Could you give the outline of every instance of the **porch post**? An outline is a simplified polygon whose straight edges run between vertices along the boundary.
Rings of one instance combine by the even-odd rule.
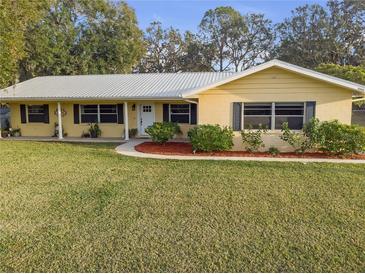
[[[128,103],[126,102],[124,102],[124,122],[125,136],[125,140],[128,141],[129,139],[129,132],[128,115]]]
[[[58,136],[59,134],[58,138],[60,139],[63,139],[63,135],[62,118],[62,113],[61,104],[59,101],[57,104],[58,123]]]

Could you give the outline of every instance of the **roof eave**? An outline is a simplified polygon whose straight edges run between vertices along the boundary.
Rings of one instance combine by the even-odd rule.
[[[71,97],[73,98],[67,97],[46,97],[48,98],[42,97],[0,97],[0,102],[4,102],[27,101],[36,101],[55,102],[59,102],[82,101],[114,101],[118,100],[133,101],[144,101],[142,100],[151,101],[156,101],[156,100],[160,101],[169,100],[167,101],[176,100],[181,100],[184,98],[180,97]]]

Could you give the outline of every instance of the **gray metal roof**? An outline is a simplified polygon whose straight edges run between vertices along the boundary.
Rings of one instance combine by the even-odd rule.
[[[229,72],[201,72],[197,73],[163,73],[141,74],[90,75],[74,76],[53,76],[37,77],[17,84],[6,89],[0,90],[0,100],[10,100],[25,99],[29,100],[76,99],[138,99],[151,98],[172,99],[180,98],[183,93],[212,85],[230,77],[236,73]]]

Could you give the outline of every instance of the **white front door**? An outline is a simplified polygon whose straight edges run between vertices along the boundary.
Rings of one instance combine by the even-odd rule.
[[[140,107],[140,135],[146,135],[145,129],[149,126],[150,126],[155,122],[155,118],[154,105],[152,104],[141,104]]]

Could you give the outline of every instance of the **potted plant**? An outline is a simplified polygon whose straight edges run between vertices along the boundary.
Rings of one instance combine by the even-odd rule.
[[[90,134],[91,139],[92,138],[96,138],[100,136],[101,135],[101,131],[97,123],[90,123],[89,126],[90,124],[89,130],[88,130]]]
[[[21,132],[20,128],[14,128],[16,129],[10,128],[9,127],[9,132],[10,136],[15,137],[19,137],[21,136]]]

